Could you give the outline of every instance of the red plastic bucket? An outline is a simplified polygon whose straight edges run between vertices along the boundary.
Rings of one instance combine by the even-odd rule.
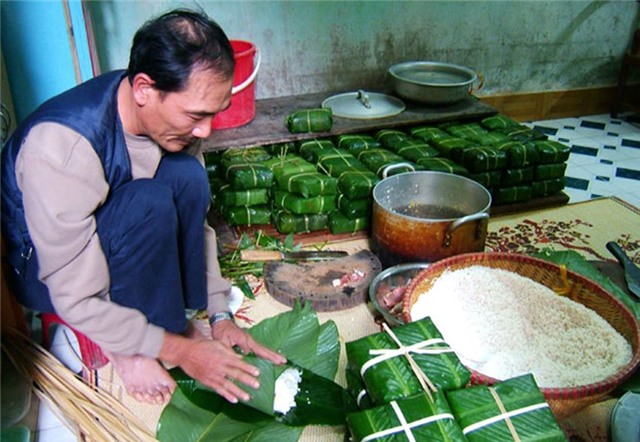
[[[260,56],[255,45],[249,42],[240,40],[231,40],[230,42],[234,51],[235,67],[231,103],[229,108],[215,116],[212,122],[212,129],[221,129],[237,127],[248,123],[253,120],[255,113],[255,77],[258,71],[260,63]],[[258,53],[258,60],[254,65],[254,58]]]

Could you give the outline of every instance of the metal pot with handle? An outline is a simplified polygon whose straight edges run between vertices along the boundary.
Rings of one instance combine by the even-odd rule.
[[[394,265],[407,262],[431,262],[447,257],[463,253],[483,251],[487,233],[491,196],[487,189],[478,183],[465,177],[447,173],[426,171],[416,171],[409,163],[400,163],[387,167],[383,172],[383,178],[373,189],[373,200],[371,243],[372,250],[379,258],[385,268]],[[390,171],[407,167],[414,171],[389,176]]]

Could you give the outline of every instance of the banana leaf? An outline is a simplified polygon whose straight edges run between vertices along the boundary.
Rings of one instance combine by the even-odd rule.
[[[384,331],[347,343],[346,350],[349,370],[360,373],[373,403],[381,404],[422,393],[423,389],[417,375],[412,369],[407,357],[399,352],[392,357],[385,357],[378,354],[379,350],[393,351],[398,349],[396,342]],[[471,374],[461,363],[456,355],[442,339],[442,335],[428,316],[422,320],[410,323],[394,328],[393,332],[404,347],[425,343],[424,347],[410,352],[412,358],[420,369],[428,378],[436,388],[444,390],[460,388],[464,387],[470,379]],[[432,345],[425,345],[432,340]],[[438,348],[443,350],[438,353]]]
[[[281,180],[284,176],[294,174],[310,172],[315,172],[316,170],[315,165],[307,161],[297,154],[289,154],[275,157],[265,162],[264,165],[271,169],[277,182]]]
[[[328,225],[328,213],[306,214],[297,214],[284,210],[278,210],[273,212],[272,217],[272,221],[277,231],[284,234],[289,233],[304,233],[326,229]]]
[[[430,141],[451,137],[448,133],[441,129],[437,127],[423,126],[412,128],[409,131],[410,135],[413,137],[426,142],[432,142]]]
[[[559,163],[567,161],[569,157],[571,149],[569,146],[559,142],[551,140],[546,140],[544,141],[535,141],[534,144],[538,150],[539,154],[539,162],[544,164],[551,163]]]
[[[558,178],[549,180],[533,181],[532,184],[533,197],[540,197],[550,195],[558,192],[562,190],[565,186],[565,182],[564,178]]]
[[[382,177],[383,170],[390,165],[400,163],[407,163],[407,160],[399,155],[387,149],[369,149],[371,150],[362,151],[357,157],[366,167],[377,175]],[[393,174],[408,172],[412,170],[408,168],[402,168],[395,170]]]
[[[425,142],[421,142],[409,139],[397,144],[395,149],[395,153],[408,160],[414,162],[424,158],[432,158],[440,155],[440,151]]]
[[[527,143],[540,140],[545,140],[548,138],[546,134],[538,130],[530,128],[524,125],[518,124],[518,125],[501,128],[499,127],[494,129],[494,131],[507,135],[511,140],[516,141],[523,142]]]
[[[535,180],[547,180],[551,179],[564,177],[565,172],[567,167],[567,163],[554,163],[550,164],[541,164],[535,167]]]
[[[375,137],[383,146],[387,148],[391,148],[397,143],[411,137],[407,134],[399,130],[391,129],[383,129],[376,133]]]
[[[301,388],[299,409],[294,408],[284,416],[278,416],[260,411],[256,407],[268,410],[273,404],[274,375],[284,370],[283,366],[274,366],[269,362],[251,355],[244,357],[261,369],[260,390],[251,390],[252,399],[246,404],[231,404],[210,389],[190,378],[179,369],[172,369],[171,373],[179,387],[161,415],[156,436],[159,440],[187,442],[205,440],[228,441],[297,441],[302,431],[302,424],[334,425],[344,423],[345,415],[356,408],[346,391],[332,381],[337,372],[340,349],[338,330],[334,322],[329,320],[320,326],[317,316],[310,303],[303,305],[297,302],[291,310],[264,320],[247,330],[255,340],[279,351],[287,356],[289,364],[301,368],[303,373]]]
[[[450,173],[463,176],[467,176],[469,174],[466,168],[451,160],[447,158],[425,158],[417,160],[418,165],[426,170],[430,171],[434,171]]]
[[[355,155],[364,150],[381,147],[381,143],[373,137],[369,135],[346,134],[337,136],[337,146],[338,148],[347,150]]]
[[[299,155],[304,159],[309,162],[314,163],[318,161],[318,157],[326,150],[332,151],[336,149],[336,147],[332,141],[328,139],[311,139],[313,140],[300,141],[298,149]]]
[[[494,147],[499,150],[506,152],[507,158],[507,167],[514,168],[523,167],[535,164],[539,161],[539,152],[532,143],[523,143],[515,141],[510,141],[497,144]]]
[[[519,185],[515,186],[497,189],[492,193],[493,198],[493,202],[497,205],[502,204],[507,204],[519,202],[527,201],[531,199],[533,194],[531,185]]]
[[[502,170],[494,170],[490,171],[483,172],[471,174],[467,177],[477,182],[487,188],[490,189],[494,188],[500,185],[502,177]]]
[[[478,123],[474,122],[473,123],[459,124],[450,125],[446,127],[446,131],[455,137],[459,138],[470,139],[474,137],[480,135],[488,134],[487,130]]]
[[[501,186],[509,186],[516,185],[522,183],[528,183],[532,181],[534,176],[534,167],[525,167],[523,168],[519,168],[507,169],[503,170],[501,180]]]
[[[332,234],[355,233],[358,231],[364,230],[368,228],[370,223],[370,217],[368,216],[351,219],[346,216],[339,210],[334,210],[329,215],[329,228]]]
[[[269,206],[265,205],[259,205],[255,206],[220,206],[220,211],[223,217],[230,226],[249,225],[261,225],[270,224],[271,218],[271,210]]]
[[[283,176],[277,179],[279,188],[288,192],[301,195],[303,197],[310,197],[322,195],[334,195],[338,193],[338,182],[337,178],[316,172],[314,167],[312,172],[304,172],[289,174]]]
[[[240,190],[233,190],[229,184],[222,187],[217,195],[218,199],[218,204],[228,207],[233,206],[247,206],[264,205],[268,203],[269,201],[268,189],[263,188],[259,188]]]
[[[266,166],[261,164],[249,163],[236,163],[238,164],[233,164],[226,168],[225,173],[225,178],[234,189],[239,190],[258,188],[269,188],[273,185],[274,176],[273,171]]]
[[[435,148],[439,150],[442,155],[448,158],[451,158],[452,150],[469,147],[476,145],[472,141],[465,139],[457,137],[450,137],[446,138],[435,139],[430,142]]]
[[[485,118],[480,121],[480,124],[487,129],[492,130],[501,128],[514,127],[519,125],[519,123],[511,118],[501,114]]]
[[[451,158],[463,166],[472,173],[484,172],[491,170],[503,169],[506,166],[507,158],[506,152],[498,150],[494,148],[485,146],[475,146],[473,147],[453,149],[451,153]]]
[[[291,133],[303,133],[326,132],[331,130],[333,123],[333,116],[330,108],[316,108],[312,109],[305,109],[292,112],[285,117],[285,125]]]
[[[360,218],[367,218],[371,215],[372,205],[372,198],[349,199],[343,194],[338,194],[336,204],[338,209],[349,219],[354,220]]]
[[[275,190],[273,197],[273,204],[274,208],[284,209],[298,215],[324,213],[327,213],[335,209],[336,203],[336,195],[320,195],[306,198],[302,196],[281,190]]]
[[[347,171],[338,177],[338,188],[347,198],[352,199],[370,198],[373,190],[375,186],[380,180],[376,174],[368,170],[363,171],[359,170],[353,170]]]
[[[467,439],[471,442],[489,442],[512,441],[514,438],[505,419],[498,419],[494,422],[487,422],[488,419],[494,418],[503,414],[496,399],[489,389],[492,388],[506,411],[514,414],[509,419],[515,430],[520,441],[525,442],[541,441],[550,442],[559,442],[567,440],[550,409],[531,374],[527,374],[509,379],[503,382],[497,383],[492,387],[482,385],[456,391],[447,392],[447,398],[454,414]],[[524,409],[529,411],[518,413]]]
[[[441,391],[436,391],[433,402],[426,394],[421,394],[395,401],[394,405],[387,404],[370,409],[353,413],[347,416],[348,425],[354,441],[360,441],[367,437],[380,442],[425,441],[464,442],[465,439],[459,426],[454,419],[446,399]],[[386,431],[391,434],[379,434]],[[412,439],[407,436],[410,431]],[[433,420],[427,419],[433,416]]]
[[[271,158],[271,156],[263,147],[259,146],[257,147],[238,149],[228,149],[223,152],[220,159],[225,169],[234,164],[261,163]]]
[[[498,132],[490,132],[483,134],[476,134],[467,138],[473,141],[482,146],[495,146],[505,142],[510,141],[509,137],[505,135]]]

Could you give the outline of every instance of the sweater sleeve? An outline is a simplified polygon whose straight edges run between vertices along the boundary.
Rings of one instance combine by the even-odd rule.
[[[54,123],[42,123],[32,129],[21,148],[16,165],[16,174],[19,188],[22,192],[27,225],[38,256],[39,277],[46,285],[57,313],[72,326],[90,338],[106,350],[122,354],[141,354],[156,358],[164,340],[164,330],[149,323],[141,312],[109,301],[109,271],[96,229],[95,211],[106,201],[109,189],[101,162],[87,140],[68,128]]]

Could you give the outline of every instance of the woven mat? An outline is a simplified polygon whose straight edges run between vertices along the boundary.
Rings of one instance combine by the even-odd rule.
[[[549,209],[496,217],[490,220],[486,251],[508,251],[516,253],[533,253],[548,247],[557,250],[576,250],[588,259],[609,260],[614,259],[605,248],[606,241],[614,240],[631,246],[626,249],[635,251],[634,260],[640,263],[640,210],[616,198],[604,198],[587,202]],[[344,369],[346,362],[344,343],[378,332],[380,328],[374,321],[369,306],[364,304],[350,309],[336,312],[318,313],[320,323],[333,319],[338,328],[343,349],[336,382],[345,386]],[[608,440],[610,413],[617,399],[613,398],[592,406],[560,423],[569,439],[597,442]],[[138,403],[125,393],[121,382],[109,363],[93,375],[89,381],[108,391],[117,398],[145,423],[154,434],[163,407]],[[246,299],[237,315],[238,324],[248,327],[264,319],[285,311],[289,308],[274,300],[266,291],[259,281],[253,281],[257,293],[255,301]],[[304,442],[342,442],[344,438],[344,427],[311,427],[306,428],[300,440]],[[340,242],[340,248],[351,254],[368,247],[367,239]],[[200,321],[195,325],[206,328],[207,324]]]

